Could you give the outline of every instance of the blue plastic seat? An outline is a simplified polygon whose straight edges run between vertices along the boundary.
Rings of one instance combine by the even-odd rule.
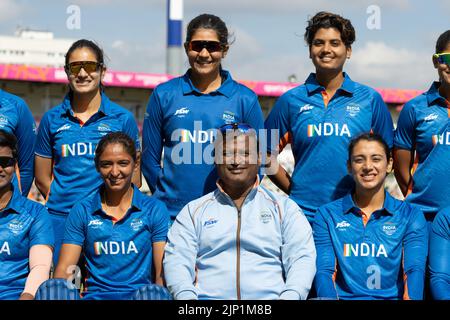
[[[49,279],[41,284],[37,291],[35,296],[35,300],[80,300],[80,292],[73,284],[69,282],[65,279]]]
[[[161,286],[153,284],[151,284],[140,288],[135,292],[132,298],[132,300],[173,300],[172,296],[171,295],[167,289]]]

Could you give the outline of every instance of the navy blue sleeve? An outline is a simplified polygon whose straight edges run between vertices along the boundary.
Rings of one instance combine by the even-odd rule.
[[[400,113],[395,133],[394,142],[394,146],[398,148],[408,150],[412,150],[415,143],[415,116],[412,104],[410,103],[406,103]]]
[[[265,121],[265,129],[268,130],[267,135],[267,146],[268,152],[272,153],[281,152],[286,145],[291,142],[292,136],[290,131],[289,114],[289,110],[288,95],[284,94],[278,99],[267,118]]]
[[[156,200],[153,208],[151,217],[152,219],[151,225],[152,235],[152,242],[167,242],[167,237],[169,222],[169,214],[167,209],[164,203],[158,200]]]
[[[146,112],[143,125],[143,148],[141,165],[143,174],[151,191],[154,192],[156,188],[157,179],[161,170],[161,156],[163,145],[163,114],[156,88],[152,94],[149,101]]]
[[[405,290],[404,299],[420,300],[423,299],[424,281],[425,269],[428,250],[428,233],[427,222],[426,222],[422,212],[414,208],[410,215],[410,218],[403,242],[404,250],[404,260],[403,271],[405,275]]]
[[[429,265],[430,271],[431,291],[434,299],[439,300],[450,300],[450,207],[440,212],[439,212],[434,221],[431,229],[429,252]]]
[[[316,248],[317,256],[316,262],[317,270],[314,283],[318,297],[327,298],[337,298],[337,294],[333,278],[336,268],[336,256],[334,250],[330,233],[321,208],[319,208],[315,216],[313,227],[313,235]]]
[[[20,176],[20,183],[23,196],[27,196],[31,187],[34,177],[34,150],[36,139],[36,128],[34,119],[31,112],[25,102],[18,105],[18,113],[19,119],[18,124],[15,130],[15,135],[18,141],[18,164]]]
[[[35,211],[35,216],[29,233],[30,241],[30,247],[36,245],[48,245],[54,248],[54,232],[52,228],[52,224],[50,220],[49,214],[46,208],[42,205],[38,204],[33,207]]]
[[[50,131],[50,123],[49,114],[45,113],[39,124],[38,131],[35,148],[35,154],[42,157],[47,158],[52,158],[53,154],[52,153],[52,149],[53,143]]]
[[[86,235],[85,226],[86,222],[85,221],[84,209],[81,205],[77,204],[71,209],[66,221],[65,225],[65,229],[63,241],[63,244],[74,244],[83,247]]]
[[[371,126],[373,131],[381,135],[391,149],[393,145],[394,133],[393,121],[388,108],[384,102],[380,94],[375,91],[373,98],[373,107],[372,105],[373,111],[372,124]]]

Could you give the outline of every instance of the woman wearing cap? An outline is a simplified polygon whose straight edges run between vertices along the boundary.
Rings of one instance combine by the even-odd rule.
[[[62,103],[45,113],[38,128],[38,135],[35,150],[35,162],[36,186],[47,200],[46,205],[51,216],[55,232],[55,255],[53,259],[57,259],[62,239],[65,220],[70,210],[75,203],[91,193],[102,183],[94,164],[94,155],[96,146],[101,137],[109,132],[118,131],[123,131],[130,135],[134,140],[139,150],[138,128],[133,116],[129,111],[111,101],[103,91],[102,81],[105,75],[106,69],[104,62],[103,51],[92,41],[81,39],[72,44],[67,53],[65,69],[69,83],[69,91]],[[133,179],[136,185],[140,186],[140,172],[138,168]]]
[[[247,122],[257,130],[263,127],[263,116],[256,94],[246,87],[233,80],[229,72],[222,68],[222,62],[229,50],[229,36],[227,26],[219,17],[209,14],[202,14],[193,19],[187,27],[185,50],[190,66],[189,70],[182,76],[173,79],[156,87],[150,98],[143,128],[143,145],[142,170],[148,184],[155,196],[166,203],[172,219],[174,219],[180,210],[190,201],[210,192],[216,188],[217,175],[214,168],[212,151],[215,129],[226,123],[239,122]],[[161,166],[162,152],[164,150],[163,165]]]
[[[393,136],[393,126],[390,114],[380,95],[373,89],[353,81],[343,70],[345,63],[351,56],[352,50],[351,46],[355,39],[355,31],[350,21],[338,15],[327,12],[319,12],[309,20],[304,37],[309,47],[309,55],[315,68],[315,73],[311,73],[304,84],[290,90],[279,98],[265,122],[266,129],[275,131],[277,138],[272,137],[274,132],[269,132],[268,152],[272,154],[272,161],[276,162],[275,156],[289,143],[291,143],[295,161],[295,165],[292,177],[280,166],[275,174],[269,176],[278,187],[289,195],[302,208],[311,224],[317,208],[346,194],[353,187],[353,181],[346,171],[345,166],[347,147],[351,139],[360,133],[371,130],[382,135],[391,147]]]
[[[439,81],[434,82],[428,91],[411,100],[405,104],[400,114],[394,140],[394,164],[395,176],[407,202],[417,205],[423,212],[427,221],[432,222],[437,212],[446,207],[450,206],[450,180],[445,173],[450,171],[450,29],[440,35],[436,43],[435,53],[432,58],[434,66],[437,70]]]
[[[15,136],[0,129],[0,300],[32,300],[41,283],[48,279],[51,265],[54,241],[52,227],[48,213],[44,206],[21,195],[20,191],[12,182],[18,157],[17,140]]]

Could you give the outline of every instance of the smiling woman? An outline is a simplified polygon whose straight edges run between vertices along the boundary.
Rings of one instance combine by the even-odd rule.
[[[179,211],[190,201],[210,192],[216,188],[217,174],[212,163],[209,159],[213,159],[212,152],[213,135],[217,128],[227,123],[238,122],[248,123],[257,130],[263,128],[263,115],[256,94],[246,87],[233,80],[229,72],[222,69],[222,62],[229,50],[229,36],[227,26],[219,17],[209,14],[202,14],[193,19],[187,27],[186,41],[184,46],[190,67],[186,74],[171,80],[156,87],[150,98],[143,127],[143,145],[142,170],[149,186],[154,195],[166,203],[172,219],[176,217]],[[162,150],[164,149],[163,167],[161,166]]]
[[[132,183],[132,177],[138,168],[138,156],[132,139],[121,131],[108,134],[101,139],[95,153],[95,165],[104,183],[88,197],[73,207],[67,219],[63,243],[59,260],[55,273],[55,278],[71,278],[70,266],[76,265],[84,248],[83,252],[89,277],[86,281],[83,293],[84,299],[110,299],[114,300],[129,299],[137,290],[151,283],[163,285],[162,272],[162,260],[168,225],[168,215],[165,205],[156,199],[145,196]]]
[[[348,150],[349,155],[347,167],[355,183],[355,188],[344,197],[320,207],[317,212],[313,228],[317,254],[317,270],[315,285],[319,297],[346,299],[423,299],[425,266],[428,248],[428,235],[425,220],[420,210],[404,202],[394,199],[384,188],[386,175],[392,168],[392,160],[389,147],[379,134],[365,133],[351,140]]]
[[[351,47],[355,39],[355,31],[350,21],[336,14],[321,11],[309,19],[304,38],[309,47],[309,56],[317,72],[309,74],[304,84],[290,90],[279,98],[265,122],[265,128],[279,134],[268,134],[268,152],[272,157],[272,161],[277,162],[276,157],[287,144],[292,144],[295,162],[292,178],[281,165],[277,173],[268,177],[300,206],[307,216],[309,221],[313,223],[315,213],[318,207],[345,195],[353,186],[353,181],[347,173],[345,165],[348,144],[352,138],[365,131],[372,131],[381,134],[390,147],[393,137],[393,123],[389,112],[380,95],[373,89],[353,81],[343,70],[346,60],[350,59],[352,51]]]
[[[47,200],[47,206],[54,226],[56,242],[54,260],[56,266],[58,254],[62,239],[65,220],[69,212],[75,203],[95,190],[102,182],[94,164],[94,151],[99,140],[108,132],[123,131],[132,137],[138,150],[140,146],[137,125],[132,114],[127,110],[109,100],[103,91],[102,81],[106,71],[103,52],[98,45],[91,41],[84,39],[74,42],[66,54],[65,69],[69,83],[69,91],[62,103],[45,113],[40,123],[35,151],[36,186]],[[138,168],[132,178],[136,185],[140,187],[140,171],[137,163]]]

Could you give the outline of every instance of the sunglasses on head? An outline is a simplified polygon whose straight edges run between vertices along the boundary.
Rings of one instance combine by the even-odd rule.
[[[205,41],[195,40],[189,42],[188,49],[197,52],[201,52],[205,47],[208,52],[215,52],[222,51],[224,46],[219,42],[217,41]]]
[[[67,72],[73,75],[78,75],[82,67],[88,74],[90,74],[99,70],[98,69],[104,64],[92,61],[81,61],[77,62],[74,62],[70,63],[65,67]]]
[[[435,57],[440,64],[447,64],[445,65],[450,66],[450,52],[448,52],[446,53],[434,54],[433,56]]]
[[[244,133],[246,133],[252,130],[254,131],[254,128],[253,128],[249,125],[245,123],[233,123],[229,124],[226,124],[219,127],[219,131],[223,134],[224,134],[229,130],[238,131]]]
[[[16,164],[16,159],[12,157],[0,156],[0,167],[4,168],[8,167],[13,166]]]

